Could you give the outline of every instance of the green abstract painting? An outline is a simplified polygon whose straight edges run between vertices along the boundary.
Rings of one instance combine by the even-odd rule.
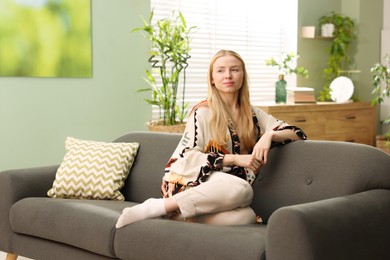
[[[87,78],[92,76],[91,20],[91,0],[0,0],[0,76],[9,77],[62,77]]]

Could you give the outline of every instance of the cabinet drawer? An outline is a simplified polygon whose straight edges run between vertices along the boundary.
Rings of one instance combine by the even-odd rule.
[[[360,143],[370,145],[372,145],[372,136],[370,133],[366,132],[357,132],[353,133],[349,133],[331,134],[326,136],[326,140],[341,141],[349,142]]]
[[[334,111],[325,113],[327,122],[325,131],[327,135],[337,133],[347,133],[352,134],[356,132],[366,132],[371,133],[372,129],[371,123],[373,120],[371,111],[367,110],[356,110],[354,111]]]
[[[325,130],[325,121],[314,112],[308,112],[306,113],[280,113],[272,115],[277,119],[282,120],[289,124],[301,128],[305,132],[309,139],[314,139],[318,140],[323,139],[325,133],[324,128]]]

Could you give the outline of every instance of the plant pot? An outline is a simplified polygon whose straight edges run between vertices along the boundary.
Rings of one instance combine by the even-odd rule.
[[[148,122],[147,124],[149,131],[156,132],[176,133],[184,133],[184,132],[186,125],[185,123],[180,123],[173,125],[164,125],[157,121],[151,121],[153,122]]]
[[[326,23],[321,26],[321,36],[324,37],[333,37],[333,33],[335,29],[335,28],[334,24],[330,23]]]
[[[384,151],[390,155],[390,141],[386,140],[386,139],[384,135],[378,135],[376,138],[376,147]]]

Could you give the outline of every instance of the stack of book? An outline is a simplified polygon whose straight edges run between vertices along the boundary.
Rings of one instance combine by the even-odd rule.
[[[303,87],[287,87],[287,103],[314,103],[316,102],[314,90],[313,88]]]

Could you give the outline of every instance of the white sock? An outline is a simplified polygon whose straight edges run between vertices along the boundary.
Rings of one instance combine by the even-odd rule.
[[[157,199],[151,198],[140,204],[132,207],[128,207],[124,209],[116,224],[117,229],[129,224],[142,220],[147,219],[159,217],[167,214],[165,207],[164,199],[162,198]]]

